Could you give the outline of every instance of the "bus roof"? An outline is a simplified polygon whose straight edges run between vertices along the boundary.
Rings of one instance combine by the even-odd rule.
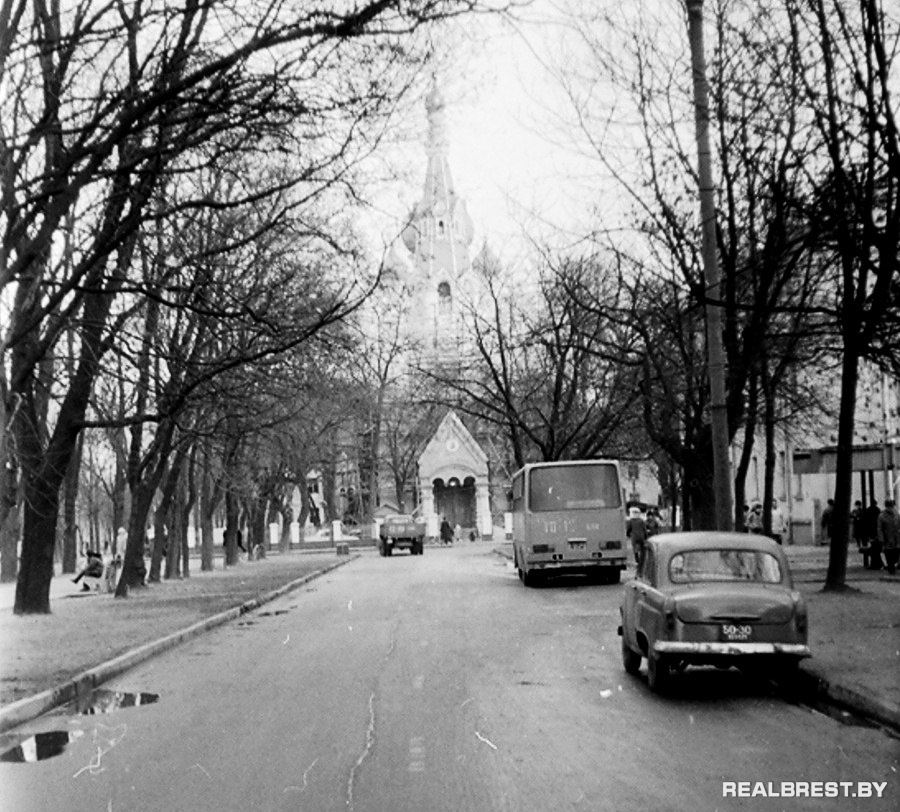
[[[587,459],[585,460],[563,460],[527,463],[521,468],[516,471],[513,476],[525,471],[537,468],[560,467],[582,466],[593,465],[612,465],[618,467],[618,461],[610,459]]]

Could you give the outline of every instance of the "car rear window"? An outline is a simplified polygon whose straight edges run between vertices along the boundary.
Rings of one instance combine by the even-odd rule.
[[[670,578],[673,583],[682,583],[716,581],[745,581],[767,583],[782,583],[782,571],[778,559],[769,553],[752,550],[716,549],[689,550],[675,555],[670,559],[669,570]]]

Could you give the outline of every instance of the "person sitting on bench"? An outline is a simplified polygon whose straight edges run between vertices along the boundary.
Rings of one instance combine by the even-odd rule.
[[[87,550],[87,561],[86,565],[82,570],[72,581],[77,584],[81,578],[85,577],[102,578],[104,571],[104,566],[101,553],[91,550]],[[82,591],[89,591],[88,584],[83,584]]]

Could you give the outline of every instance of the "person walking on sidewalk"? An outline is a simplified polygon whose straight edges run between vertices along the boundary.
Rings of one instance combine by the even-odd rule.
[[[900,520],[896,512],[893,500],[886,500],[884,509],[879,516],[878,525],[878,539],[884,554],[887,570],[890,575],[895,575],[900,549]]]
[[[647,533],[645,521],[641,514],[640,508],[635,507],[629,508],[629,517],[626,523],[626,535],[630,538],[632,546],[635,563],[639,567],[643,559]]]
[[[881,511],[878,506],[877,500],[873,498],[869,506],[865,508],[866,522],[866,530],[869,542],[869,563],[868,568],[872,570],[879,570],[883,568],[881,556],[881,545],[878,536],[878,524]]]
[[[833,522],[834,504],[834,499],[828,499],[826,506],[822,513],[821,520],[822,536],[824,545],[830,545]]]
[[[442,546],[452,544],[454,532],[452,527],[445,516],[443,518],[440,527],[440,537]]]

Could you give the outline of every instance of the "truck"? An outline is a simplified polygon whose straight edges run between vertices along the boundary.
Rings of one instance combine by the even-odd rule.
[[[426,527],[425,522],[407,514],[395,514],[386,516],[379,528],[378,549],[381,556],[391,556],[394,549],[408,549],[412,555],[423,555]]]

